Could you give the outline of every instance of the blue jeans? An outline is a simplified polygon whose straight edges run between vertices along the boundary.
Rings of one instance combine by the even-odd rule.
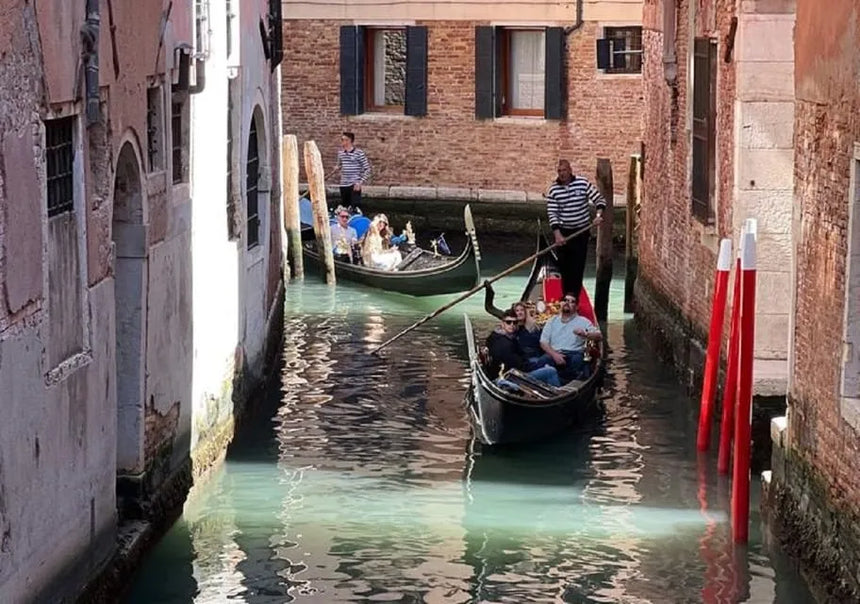
[[[553,360],[547,353],[541,354],[543,355],[528,358],[529,366],[531,370],[537,369],[547,365],[554,366]]]
[[[551,386],[558,387],[561,385],[559,374],[555,367],[548,365],[528,372],[527,375],[535,379],[545,383]],[[514,390],[520,389],[513,383],[503,378],[500,378],[496,380],[497,385],[504,387],[506,386]]]
[[[575,379],[585,380],[590,377],[590,365],[584,361],[584,351],[558,351],[565,357],[565,365],[559,368],[559,373],[560,377],[565,383]]]

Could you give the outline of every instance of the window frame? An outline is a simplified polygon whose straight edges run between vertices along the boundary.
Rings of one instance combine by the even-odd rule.
[[[501,108],[501,116],[520,117],[532,117],[545,118],[547,69],[545,60],[543,75],[544,75],[544,107],[537,109],[519,109],[510,107],[510,99],[512,95],[510,76],[510,70],[512,62],[511,51],[511,39],[513,34],[518,33],[533,32],[543,34],[544,41],[542,51],[545,57],[547,51],[546,28],[542,27],[512,26],[514,27],[498,27],[497,42],[498,46],[497,59],[499,63],[497,70],[498,77],[502,80],[500,88],[502,93]]]
[[[607,25],[602,28],[603,35],[602,39],[608,41],[610,45],[609,58],[609,66],[601,69],[602,73],[609,75],[641,75],[643,71],[644,56],[643,37],[643,27],[640,25],[631,24],[627,25]],[[628,31],[632,31],[639,44],[638,48],[626,48],[626,42],[624,50],[616,50],[614,40],[626,40],[626,37],[618,36],[612,34]],[[615,67],[615,58],[618,54],[625,56],[625,67]],[[639,56],[638,69],[633,69],[629,67],[629,58]]]
[[[705,225],[714,225],[716,213],[716,176],[717,150],[716,115],[717,111],[716,98],[717,92],[718,50],[716,40],[706,37],[698,37],[694,39],[693,52],[692,97],[691,110],[692,126],[690,132],[691,158],[690,181],[691,214]],[[705,148],[705,158],[697,154],[697,141],[703,141]],[[701,167],[697,164],[697,159],[704,164],[705,175],[698,174]],[[707,78],[707,82],[702,82],[698,79],[700,74]],[[707,68],[703,72],[701,68],[703,61]],[[707,115],[701,114],[707,106]],[[699,97],[706,93],[706,98]]]
[[[45,159],[46,203],[47,215],[49,219],[62,214],[74,212],[75,203],[75,172],[76,150],[75,138],[76,116],[72,115],[45,120]],[[59,131],[53,128],[61,128],[68,133],[68,140],[52,141],[52,134],[59,135]],[[57,195],[61,188],[69,198],[52,203],[52,189]]]
[[[245,166],[246,176],[245,190],[246,196],[246,210],[245,214],[246,234],[246,249],[251,250],[261,245],[260,229],[261,225],[259,210],[260,151],[256,117],[252,115],[249,131]],[[254,154],[252,159],[252,142]],[[252,165],[255,166],[252,172]]]
[[[406,70],[408,58],[408,46],[406,38],[407,26],[365,26],[363,39],[364,47],[364,63],[363,67],[364,77],[364,113],[382,113],[405,114],[406,94]],[[404,63],[403,86],[403,104],[397,105],[376,105],[374,101],[375,85],[375,60],[375,45],[376,35],[388,31],[402,31],[404,43],[404,55],[406,59]]]

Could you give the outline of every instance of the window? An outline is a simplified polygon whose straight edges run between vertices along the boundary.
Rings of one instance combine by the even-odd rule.
[[[46,143],[47,199],[47,209],[49,218],[72,210],[74,203],[74,155],[73,138],[74,116],[45,121]]]
[[[428,42],[427,27],[384,28],[372,28],[360,26],[342,26],[340,36],[341,114],[346,115],[358,115],[367,111],[399,113],[414,116],[422,116],[427,114],[427,64]]]
[[[269,29],[268,33],[270,45],[269,53],[270,55],[270,68],[272,73],[283,60],[283,31],[282,0],[269,0],[269,9],[268,13]]]
[[[149,168],[150,172],[163,169],[163,114],[162,91],[161,86],[147,89],[147,153]]]
[[[171,106],[171,146],[172,168],[172,182],[176,184],[188,181],[188,158],[187,154],[188,144],[188,132],[187,105],[184,94],[175,94]]]
[[[696,38],[694,48],[694,70],[692,152],[692,211],[695,217],[706,224],[712,222],[714,217],[714,204],[716,184],[716,135],[715,131],[716,113],[716,43],[706,38]]]
[[[238,87],[237,78],[228,79],[227,95],[228,97],[227,110],[227,163],[226,186],[226,203],[228,240],[233,241],[239,238],[241,229],[241,221],[237,209],[240,193],[234,175],[234,165],[238,166],[239,159],[236,155],[236,146],[233,139],[236,138],[234,112],[234,99],[237,94]]]
[[[562,28],[501,28],[481,26],[476,28],[475,47],[475,70],[476,117],[480,120],[504,115],[542,117],[548,119],[563,119],[565,105],[563,60],[564,48],[564,36]]]
[[[247,248],[250,249],[259,245],[259,229],[258,194],[259,172],[259,160],[256,119],[252,118],[249,136],[247,161],[246,166],[246,200],[247,214],[246,218],[247,226]]]
[[[639,74],[642,70],[642,26],[628,27],[604,27],[604,38],[597,41],[598,68],[607,73],[619,74],[624,73]]]

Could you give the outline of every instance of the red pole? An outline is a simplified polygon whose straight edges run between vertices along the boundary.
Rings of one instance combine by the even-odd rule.
[[[739,370],[737,412],[735,419],[734,452],[734,460],[732,480],[732,528],[733,538],[736,543],[746,543],[748,538],[749,518],[750,448],[755,317],[756,259],[756,241],[754,232],[746,232],[742,241],[741,266],[741,302]]]
[[[720,439],[717,470],[720,475],[729,474],[732,436],[734,429],[734,413],[737,397],[737,380],[739,341],[740,336],[739,329],[741,290],[741,270],[740,257],[738,257],[735,271],[728,352],[728,363],[722,401],[722,417],[720,425]]]
[[[731,267],[731,239],[721,239],[720,249],[715,277],[715,286],[705,365],[701,400],[697,441],[697,447],[700,452],[709,449],[714,402],[719,364],[721,343],[729,276]]]

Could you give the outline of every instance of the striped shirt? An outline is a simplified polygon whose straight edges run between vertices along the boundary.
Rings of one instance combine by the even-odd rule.
[[[340,182],[340,186],[349,186],[358,183],[362,184],[366,183],[370,176],[371,169],[369,161],[364,151],[358,148],[354,147],[350,152],[342,149],[338,150],[337,164],[341,171]]]
[[[551,185],[547,194],[547,212],[551,229],[561,228],[574,230],[582,228],[588,225],[590,221],[589,203],[601,211],[606,205],[605,200],[596,187],[583,177],[573,176],[569,183],[563,184],[557,180]]]

